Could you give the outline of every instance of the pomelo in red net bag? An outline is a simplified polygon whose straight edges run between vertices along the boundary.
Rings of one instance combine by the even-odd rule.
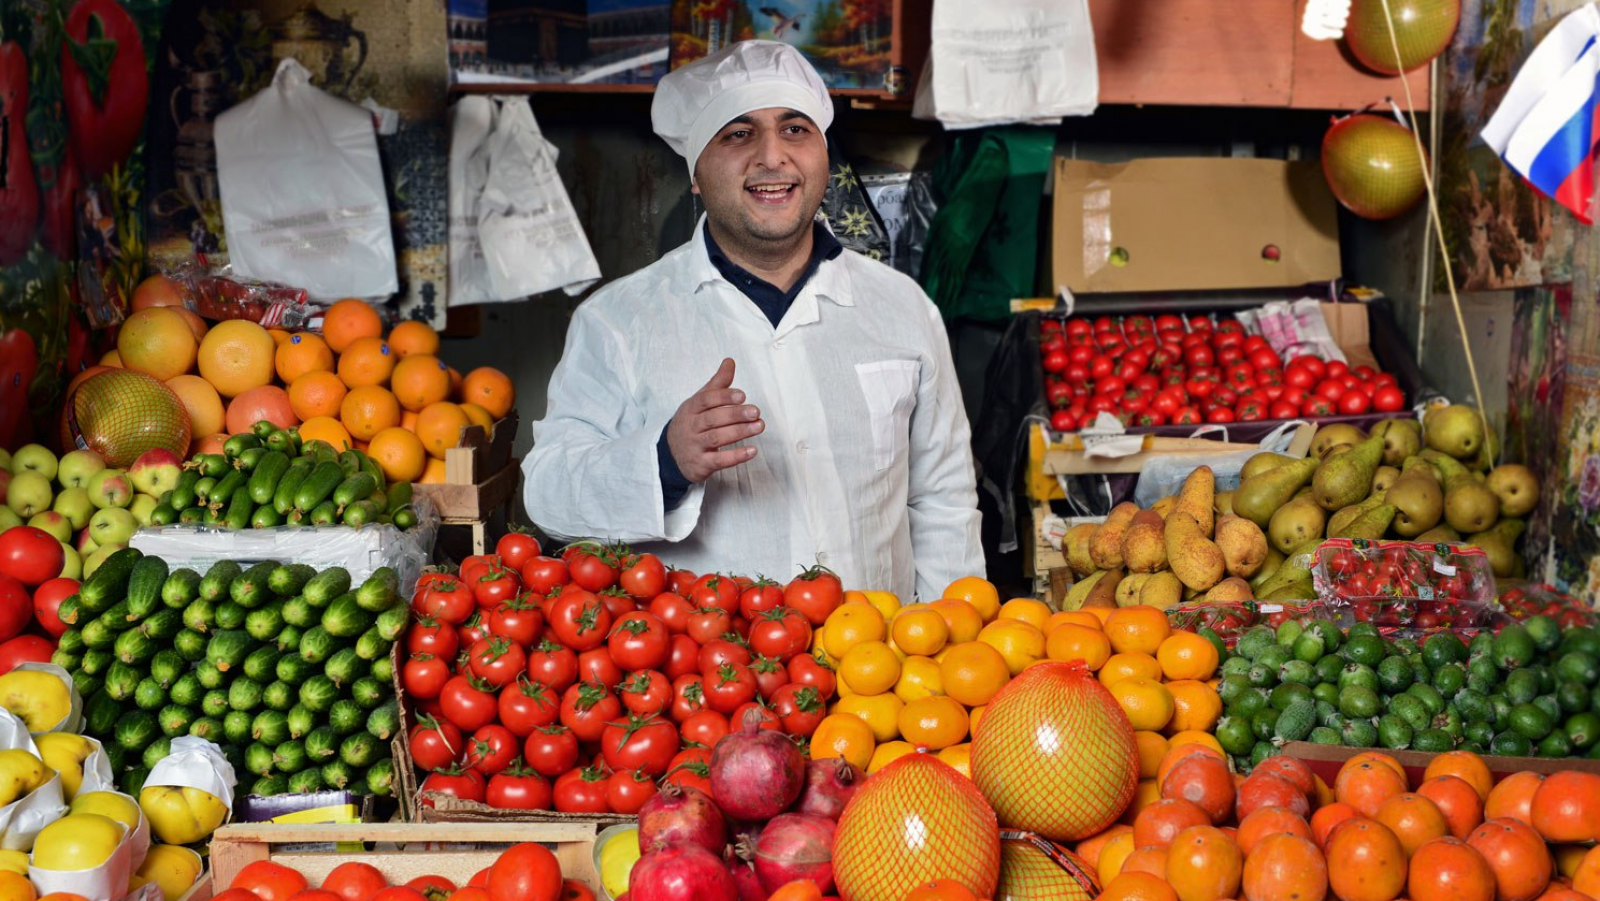
[[[1004,828],[1037,833],[1058,842],[1075,841],[1101,832],[1122,814],[1136,792],[1140,759],[1130,721],[1115,699],[1080,661],[1040,663],[1029,667],[1006,685],[991,701],[972,742],[972,780],[992,806]]]
[[[981,898],[994,898],[1001,862],[999,830],[994,812],[969,780],[929,753],[912,753],[898,759],[867,779],[842,812],[834,837],[833,873],[838,892],[843,901],[902,901],[913,888],[934,879],[955,880]]]
[[[1072,852],[1038,835],[1008,831],[1002,833],[1002,850],[1001,877],[992,901],[1088,901],[1099,896],[1101,889],[1096,880],[1093,866]]]

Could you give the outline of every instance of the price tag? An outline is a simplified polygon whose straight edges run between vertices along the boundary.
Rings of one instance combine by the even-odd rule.
[[[1433,568],[1435,572],[1441,575],[1449,577],[1457,574],[1457,567],[1451,564],[1444,563],[1443,561],[1435,560],[1433,564]]]
[[[1277,604],[1268,604],[1264,603],[1259,605],[1259,611],[1263,613],[1274,613],[1283,611],[1284,609],[1283,605]]]

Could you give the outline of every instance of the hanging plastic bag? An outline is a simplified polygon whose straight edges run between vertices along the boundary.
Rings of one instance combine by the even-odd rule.
[[[526,97],[506,99],[488,141],[488,179],[479,205],[478,230],[491,290],[489,300],[509,301],[560,288],[576,296],[599,278],[601,272],[555,166],[558,151],[540,132]]]
[[[232,266],[237,275],[304,287],[313,298],[327,303],[347,296],[381,301],[399,290],[388,203],[371,112],[312,87],[309,72],[291,57],[280,64],[271,86],[217,117],[214,132],[224,219]]]
[[[1215,454],[1186,454],[1179,456],[1154,456],[1145,463],[1136,486],[1133,501],[1142,508],[1148,508],[1161,498],[1177,494],[1183,483],[1194,469],[1201,465],[1208,465],[1213,471],[1216,491],[1232,491],[1238,489],[1240,473],[1245,462],[1257,453],[1268,451],[1276,453],[1284,453],[1293,440],[1296,428],[1306,423],[1299,420],[1291,420],[1278,427],[1262,439],[1257,449],[1246,451],[1226,451]],[[1227,441],[1226,427],[1206,426],[1195,431],[1190,437],[1197,437],[1210,432],[1221,431],[1223,441]]]
[[[451,138],[449,154],[449,281],[448,306],[463,306],[492,300],[488,271],[478,233],[478,210],[487,181],[489,163],[487,145],[496,117],[496,102],[487,96],[466,96],[450,108],[449,123]]]
[[[1004,124],[1058,124],[1063,116],[1092,115],[1098,104],[1098,68],[1088,0],[941,0],[933,5],[932,40],[915,97],[913,117],[937,120],[952,130]]]

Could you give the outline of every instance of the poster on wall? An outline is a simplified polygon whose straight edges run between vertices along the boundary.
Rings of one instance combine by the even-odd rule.
[[[893,0],[674,0],[671,12],[671,66],[677,68],[743,40],[757,39],[783,41],[795,46],[806,55],[831,90],[903,91],[892,74],[899,70],[891,66],[894,24]]]
[[[1498,107],[1520,66],[1554,22],[1588,0],[1463,0],[1460,23],[1453,42],[1443,58],[1442,121],[1438,166],[1439,191],[1443,226],[1457,289],[1467,292],[1570,282],[1572,275],[1572,250],[1577,230],[1572,215],[1527,185],[1478,137],[1483,126]],[[1442,269],[1435,290],[1446,291]]]
[[[1561,480],[1553,476],[1566,470],[1566,461],[1561,458],[1561,434],[1568,338],[1572,309],[1572,289],[1570,284],[1518,290],[1514,297],[1510,368],[1504,432],[1505,441],[1503,461],[1522,463],[1545,477],[1541,483],[1542,501],[1529,518],[1524,547],[1530,548],[1531,572],[1539,573],[1550,542],[1554,512],[1561,502]]]
[[[671,0],[449,0],[449,37],[452,80],[465,84],[544,82],[578,84],[653,84],[667,72]]]
[[[145,237],[140,206],[144,179],[146,110],[150,107],[149,70],[160,36],[167,0],[0,0],[0,449],[35,441],[57,444],[60,424],[34,412],[56,409],[68,379],[99,361],[111,328],[122,320],[143,272]]]
[[[395,311],[400,319],[419,319],[442,329],[445,323],[447,282],[446,171],[448,140],[444,122],[448,51],[434,36],[446,29],[443,4],[373,4],[350,0],[175,0],[152,87],[151,166],[146,195],[151,267],[168,268],[203,259],[214,268],[227,264],[227,251],[212,131],[217,116],[268,85],[279,62],[291,56],[312,72],[312,84],[336,96],[374,110],[400,279]]]

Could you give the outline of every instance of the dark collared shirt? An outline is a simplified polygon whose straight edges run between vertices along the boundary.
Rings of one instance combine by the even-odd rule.
[[[774,327],[778,325],[795,298],[815,274],[823,261],[836,259],[844,248],[821,221],[813,223],[813,250],[807,265],[790,289],[785,291],[749,272],[729,259],[717,244],[707,223],[704,227],[704,237],[710,261],[720,274],[753,302],[770,321]],[[681,472],[672,456],[663,430],[657,445],[659,470],[665,507],[669,511],[676,509],[689,489],[691,483]]]

